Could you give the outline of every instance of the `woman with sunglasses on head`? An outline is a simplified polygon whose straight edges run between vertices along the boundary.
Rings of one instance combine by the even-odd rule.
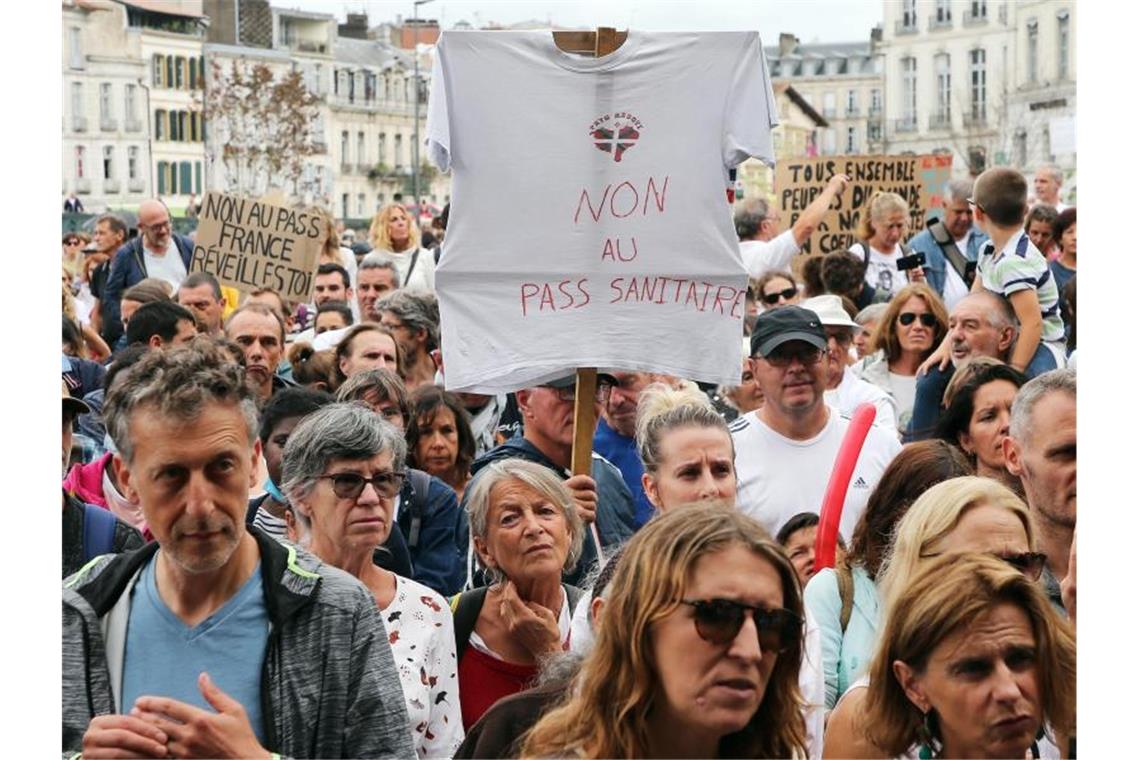
[[[948,315],[940,298],[930,287],[922,283],[913,283],[904,287],[892,298],[877,325],[870,347],[873,352],[854,368],[863,379],[876,385],[888,393],[894,401],[898,412],[897,422],[900,433],[905,432],[913,411],[918,368],[941,343],[948,330]]]
[[[765,310],[788,304],[799,303],[800,295],[795,278],[791,273],[784,271],[769,271],[757,279],[756,289],[757,297],[761,310]]]
[[[931,487],[916,500],[896,526],[892,546],[877,579],[880,615],[883,620],[888,619],[896,599],[906,591],[911,580],[933,559],[946,555],[958,555],[972,552],[990,554],[1018,570],[1034,583],[1041,577],[1046,555],[1036,552],[1033,527],[1027,507],[1014,492],[994,480],[973,476],[951,478]],[[885,757],[881,750],[869,744],[863,732],[866,719],[864,711],[868,679],[864,676],[856,681],[838,702],[829,719],[824,747],[824,757]],[[881,641],[880,629],[875,646]]]
[[[790,757],[807,755],[798,679],[803,643],[803,611],[798,578],[784,552],[755,521],[728,507],[696,505],[673,510],[650,521],[626,544],[598,623],[596,642],[563,704],[544,717],[527,736],[522,753],[523,757]]]
[[[382,569],[373,562],[373,551],[388,539],[394,523],[393,507],[405,479],[406,444],[400,431],[362,405],[339,403],[328,405],[305,417],[292,431],[285,446],[282,465],[282,490],[289,500],[292,536],[320,559],[358,578],[374,594],[401,678],[413,742],[419,757],[449,757],[463,740],[452,621],[444,598],[424,585]]]
[[[863,726],[868,740],[889,756],[996,758],[1058,757],[1075,728],[1076,688],[1076,634],[1069,622],[1054,613],[1040,586],[1001,561],[987,555],[969,554],[935,559],[906,584],[885,623],[882,642],[872,665]]]
[[[1019,479],[1009,473],[1005,466],[1003,444],[1009,433],[1010,411],[1018,391],[1027,381],[1024,375],[1008,365],[989,357],[975,357],[957,369],[948,384],[944,397],[944,409],[938,421],[934,436],[960,448],[974,466],[974,474],[999,481],[1016,492],[1022,491]]]

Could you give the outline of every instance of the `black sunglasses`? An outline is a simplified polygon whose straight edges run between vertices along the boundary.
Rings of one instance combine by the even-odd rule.
[[[802,635],[802,620],[793,613],[784,609],[765,609],[726,599],[682,600],[683,604],[694,607],[694,623],[699,636],[703,639],[717,645],[727,645],[735,639],[743,625],[746,612],[751,614],[757,629],[759,642],[762,651],[779,653],[791,648]]]
[[[914,322],[917,317],[923,326],[929,328],[933,328],[937,323],[937,319],[933,314],[929,313],[916,314],[911,312],[899,313],[898,322],[904,326],[908,326]]]
[[[356,499],[360,497],[366,483],[371,483],[373,487],[381,497],[390,498],[396,496],[402,488],[406,473],[402,472],[383,472],[375,474],[372,478],[366,478],[356,473],[342,473],[318,476],[318,479],[326,479],[331,480],[334,493],[337,497],[347,499]]]
[[[995,552],[990,555],[1004,562],[1020,572],[1028,579],[1034,581],[1038,580],[1042,574],[1047,558],[1045,554],[1037,552],[1027,552],[1015,554],[1000,554]],[[932,559],[942,555],[940,554],[927,554],[919,557],[923,559]]]
[[[762,300],[769,305],[776,305],[782,297],[785,300],[790,300],[795,297],[798,291],[795,287],[785,289],[774,293],[767,293],[762,296]]]

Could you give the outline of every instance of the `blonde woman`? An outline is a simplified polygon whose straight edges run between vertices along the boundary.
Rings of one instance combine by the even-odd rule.
[[[911,252],[901,244],[909,233],[910,210],[905,200],[896,193],[878,191],[872,195],[869,201],[861,210],[860,220],[856,235],[858,239],[848,250],[864,262],[866,268],[865,279],[870,286],[892,296],[910,282],[925,282],[925,276],[922,268],[918,267],[907,270],[898,270],[897,261]]]
[[[803,609],[799,583],[791,563],[758,523],[732,508],[701,504],[678,508],[654,518],[626,543],[600,616],[597,641],[563,704],[546,715],[526,736],[522,757],[802,757],[807,755],[798,676],[803,646]]]
[[[400,281],[407,290],[434,290],[435,274],[435,263],[433,251],[420,248],[420,232],[414,220],[402,205],[393,203],[381,208],[372,221],[369,233],[369,239],[373,249],[388,252],[396,263]]]

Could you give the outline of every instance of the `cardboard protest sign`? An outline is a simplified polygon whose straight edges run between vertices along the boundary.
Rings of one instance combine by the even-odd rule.
[[[263,201],[243,198],[211,191],[206,194],[201,204],[197,232],[189,272],[210,272],[222,284],[246,292],[270,287],[286,299],[308,301],[327,232],[322,217],[309,211],[299,211]]]
[[[839,173],[849,175],[851,182],[841,198],[836,201],[803,247],[804,253],[821,254],[848,249],[856,240],[856,234],[864,208],[875,191],[881,190],[897,193],[906,200],[911,212],[910,235],[922,231],[929,210],[943,206],[942,193],[951,175],[952,155],[881,156],[843,156],[820,158],[805,157],[778,161],[775,175],[776,205],[779,210],[783,228],[790,228],[804,209],[822,192],[833,175]]]

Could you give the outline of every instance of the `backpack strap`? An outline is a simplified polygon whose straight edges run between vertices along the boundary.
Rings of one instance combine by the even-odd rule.
[[[92,558],[113,552],[115,530],[117,521],[114,515],[107,509],[94,505],[84,503],[83,544],[84,562]]]
[[[864,268],[869,267],[870,259],[870,248],[867,242],[862,240],[857,240],[858,244],[861,248],[863,252],[863,262]]]
[[[486,598],[487,587],[481,587],[453,595],[450,600],[450,605],[453,616],[456,648],[456,659],[457,663],[461,660]]]
[[[852,613],[854,597],[854,587],[852,570],[845,560],[836,563],[835,570],[841,602],[840,621],[841,633],[845,634]]]
[[[411,514],[409,528],[406,538],[407,545],[410,551],[417,549],[423,519],[426,509],[431,476],[420,469],[408,468],[408,479],[411,485],[412,493],[408,505]]]
[[[927,221],[927,225],[932,237],[942,250],[945,257],[965,284],[967,288],[971,288],[976,272],[976,264],[967,260],[960,251],[941,220],[933,218]],[[940,226],[942,230],[937,230],[935,226]]]
[[[580,600],[586,594],[583,590],[577,587],[563,583],[562,585],[567,595],[568,605],[571,614],[572,616]]]
[[[413,252],[411,261],[405,280],[404,284],[406,287],[408,280],[410,282],[411,276],[415,269],[420,251],[418,246],[417,249]]]

